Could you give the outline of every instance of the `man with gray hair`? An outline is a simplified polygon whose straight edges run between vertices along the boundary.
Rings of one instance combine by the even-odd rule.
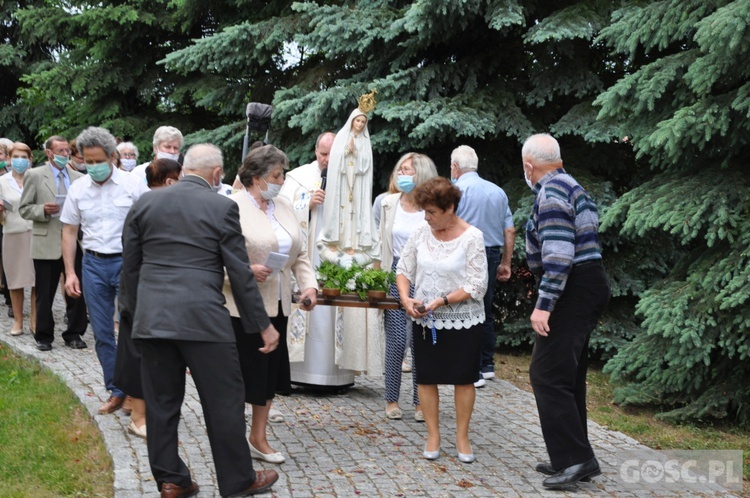
[[[478,157],[473,148],[463,145],[456,148],[451,155],[451,177],[462,192],[462,197],[456,212],[457,216],[480,230],[483,234],[488,267],[488,286],[484,299],[485,319],[481,352],[478,362],[478,379],[474,387],[484,387],[486,380],[495,377],[494,357],[496,341],[494,326],[493,302],[496,281],[507,282],[511,275],[511,261],[515,240],[515,229],[507,196],[501,188],[493,183],[478,177]]]
[[[549,134],[538,134],[527,138],[522,149],[523,169],[525,180],[536,196],[526,228],[526,247],[528,267],[538,280],[538,297],[529,321],[536,335],[529,373],[537,404],[542,432],[551,462],[537,464],[536,470],[548,476],[542,483],[546,489],[562,489],[600,474],[600,468],[588,439],[586,400],[586,381],[589,339],[610,298],[609,282],[603,266],[598,234],[598,212],[596,204],[576,180],[564,170],[559,145]]]
[[[152,142],[153,150],[153,159],[164,158],[180,162],[180,150],[182,149],[184,142],[183,136],[180,130],[172,126],[160,126],[155,130]],[[151,162],[150,160],[135,167],[131,172],[146,181],[145,173],[146,169]]]
[[[113,383],[116,351],[116,339],[114,329],[115,300],[119,292],[119,281],[122,262],[122,233],[124,221],[131,206],[148,188],[143,182],[115,167],[117,155],[115,138],[105,128],[89,127],[77,137],[77,146],[83,154],[88,174],[71,185],[60,219],[63,224],[62,237],[62,252],[65,268],[65,290],[69,296],[77,298],[84,294],[95,339],[96,353],[101,366],[105,385],[110,394],[107,400],[99,409],[99,414],[109,414],[121,407],[126,394]],[[75,274],[75,259],[79,228],[82,232],[81,246],[84,252],[82,263],[82,283]]]
[[[198,492],[198,484],[192,480],[190,471],[179,456],[178,426],[180,409],[184,398],[186,368],[189,368],[200,397],[216,469],[219,491],[222,496],[247,496],[267,491],[279,477],[274,470],[253,471],[244,415],[245,394],[235,337],[222,291],[226,272],[245,332],[249,334],[260,333],[264,344],[260,352],[272,352],[278,345],[279,335],[269,320],[249,262],[239,220],[239,209],[237,203],[212,191],[223,175],[222,151],[209,143],[191,146],[185,157],[183,178],[173,186],[148,192],[134,205],[124,225],[123,305],[134,310],[132,336],[140,349],[148,434],[147,443],[151,470],[162,497],[192,496]]]

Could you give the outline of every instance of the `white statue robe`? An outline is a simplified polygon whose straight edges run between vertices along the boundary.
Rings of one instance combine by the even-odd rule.
[[[319,305],[311,312],[302,311],[295,304],[288,322],[287,337],[291,366],[292,381],[307,384],[326,386],[350,385],[354,380],[354,371],[360,371],[372,375],[382,375],[384,358],[384,339],[382,327],[382,311],[334,307]],[[309,202],[314,191],[320,188],[321,178],[317,161],[294,169],[288,173],[280,194],[290,200],[303,233],[307,237],[308,249],[314,268],[320,265],[320,255],[315,242],[322,226],[324,205],[310,209]]]

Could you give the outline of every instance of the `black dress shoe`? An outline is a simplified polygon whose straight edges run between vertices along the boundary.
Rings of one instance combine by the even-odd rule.
[[[76,338],[68,341],[65,341],[66,346],[67,346],[73,349],[83,349],[87,348],[87,344],[81,339],[80,338]]]
[[[543,480],[543,487],[550,489],[556,489],[566,487],[581,481],[585,478],[589,478],[597,476],[601,474],[600,468],[596,458],[592,459],[584,463],[571,466],[563,469]]]
[[[535,468],[536,471],[546,475],[551,476],[557,473],[550,463],[538,463]],[[585,477],[580,480],[583,482],[590,482],[590,477]]]
[[[9,307],[7,312],[7,316],[11,318],[14,318],[14,313],[12,308],[10,307]]]
[[[52,350],[52,346],[51,343],[46,342],[42,341],[37,341],[36,346],[39,351],[48,351]]]

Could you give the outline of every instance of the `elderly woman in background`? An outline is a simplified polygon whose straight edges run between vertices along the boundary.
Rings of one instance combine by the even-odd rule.
[[[139,153],[137,147],[131,142],[122,142],[116,146],[119,156],[120,168],[124,171],[130,172],[136,167]]]
[[[9,149],[13,147],[13,142],[6,138],[0,138],[0,175],[3,175],[11,170],[8,154]],[[8,316],[12,318],[13,314],[12,304],[10,300],[10,293],[6,285],[6,280],[2,265],[2,253],[1,249],[2,245],[2,231],[0,228],[0,292],[5,299],[5,302],[8,307]]]
[[[456,216],[455,212],[461,197],[461,191],[443,177],[430,179],[418,187],[414,199],[416,206],[424,211],[427,225],[417,229],[403,248],[397,268],[397,285],[403,307],[416,322],[413,333],[415,367],[419,396],[428,432],[423,458],[430,460],[438,459],[440,453],[439,410],[438,384],[454,385],[456,416],[456,445],[459,461],[472,464],[475,460],[469,439],[469,426],[475,400],[476,360],[480,350],[484,317],[483,297],[487,287],[487,263],[482,233]],[[409,284],[414,286],[413,298],[409,293]]]
[[[30,148],[24,143],[16,142],[8,152],[11,171],[0,177],[0,218],[3,222],[2,257],[12,304],[14,321],[10,335],[18,336],[23,333],[24,288],[31,288],[31,304],[30,329],[33,334],[36,325],[35,272],[31,252],[32,228],[33,223],[22,218],[18,212],[23,186],[24,175],[33,163],[33,155]]]
[[[376,230],[380,229],[382,202],[385,197],[389,195],[395,194],[400,192],[396,184],[399,164],[397,163],[392,172],[389,179],[388,190],[377,195],[373,202],[373,216]]]
[[[83,154],[77,147],[77,138],[69,142],[70,154],[70,164],[78,171],[83,173],[87,173],[87,167],[84,161]]]
[[[140,367],[141,356],[131,337],[133,312],[132,308],[129,303],[119,300],[119,306],[120,318],[114,378],[115,385],[119,386],[128,396],[131,410],[128,431],[132,434],[143,438],[147,438],[147,429],[145,423],[145,405]],[[155,159],[145,171],[149,189],[154,189],[169,186],[177,182],[180,176],[182,167],[178,162],[168,159]],[[125,279],[120,280],[120,296],[128,295],[123,290]]]
[[[407,153],[400,158],[394,169],[397,187],[400,192],[385,197],[382,201],[382,211],[379,231],[381,243],[381,264],[384,269],[396,269],[404,246],[411,235],[421,227],[426,225],[423,211],[417,207],[415,201],[416,187],[437,176],[436,168],[432,160],[426,155],[415,153]],[[387,419],[401,419],[403,415],[398,403],[400,392],[404,352],[410,341],[411,323],[403,309],[384,311],[386,352],[385,361],[386,409],[385,413]],[[425,421],[420,407],[415,373],[413,379],[413,403],[415,407],[415,421]],[[401,299],[395,283],[388,292],[395,298]]]
[[[293,272],[301,292],[300,299],[302,309],[310,310],[316,305],[317,287],[315,275],[307,255],[307,248],[291,203],[278,195],[284,180],[284,171],[288,166],[287,156],[273,145],[266,145],[253,150],[247,155],[238,173],[243,189],[230,196],[239,206],[240,221],[253,271],[259,286],[267,314],[280,335],[278,348],[267,355],[258,350],[263,346],[260,334],[246,334],[243,330],[228,281],[225,279],[224,293],[232,318],[246,391],[246,401],[252,405],[252,420],[249,439],[252,457],[271,463],[281,463],[285,461],[283,454],[272,449],[267,441],[266,430],[271,405],[277,389],[291,391],[290,368],[286,338],[287,318],[291,310],[292,283],[291,278]]]

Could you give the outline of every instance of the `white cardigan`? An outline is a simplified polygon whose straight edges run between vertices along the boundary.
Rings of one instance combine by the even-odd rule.
[[[292,290],[291,277],[293,272],[300,289],[317,288],[315,274],[307,254],[307,248],[291,203],[285,198],[278,196],[272,200],[275,204],[275,218],[292,237],[292,244],[286,264],[279,272],[274,272],[262,283],[258,282],[265,309],[270,318],[278,315],[279,288],[281,288],[281,298],[282,310],[285,316],[290,315]],[[269,253],[278,251],[278,243],[273,228],[264,211],[257,208],[243,190],[228,197],[238,203],[240,214],[240,223],[245,240],[248,254],[251,264],[264,263]],[[239,316],[234,300],[228,278],[225,276],[223,291],[230,314],[235,317]],[[279,279],[281,279],[281,287],[279,287]]]

